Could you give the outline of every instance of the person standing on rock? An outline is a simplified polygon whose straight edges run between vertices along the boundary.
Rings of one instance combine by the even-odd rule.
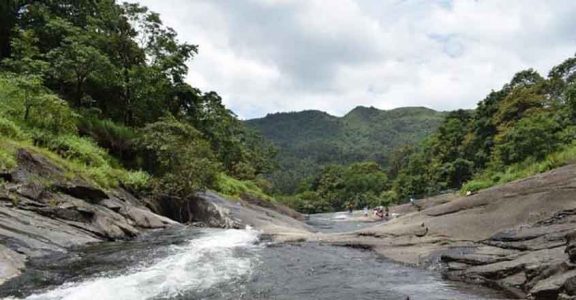
[[[347,208],[348,206],[348,211],[351,215],[353,212],[353,206],[352,202],[348,202]]]
[[[416,207],[419,212],[421,210],[420,206],[416,204],[416,200],[412,197],[410,199],[410,204],[411,202],[412,206]]]

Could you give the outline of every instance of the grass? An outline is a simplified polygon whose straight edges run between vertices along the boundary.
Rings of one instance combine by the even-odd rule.
[[[252,196],[260,199],[270,201],[274,200],[259,188],[255,182],[246,180],[242,180],[236,179],[225,174],[222,173],[218,175],[215,187],[216,191],[228,198],[234,199],[238,200],[244,195]]]
[[[100,165],[85,162],[85,157],[79,159],[72,156],[63,155],[46,148],[40,147],[33,144],[31,140],[15,140],[4,136],[0,136],[0,169],[10,169],[16,166],[16,160],[15,158],[17,149],[23,149],[42,156],[48,159],[55,165],[64,170],[66,179],[80,178],[92,184],[105,189],[117,187],[122,184],[130,188],[139,189],[146,186],[149,179],[149,175],[141,171],[130,171],[112,166],[107,160],[101,157]],[[94,145],[83,145],[82,147],[90,148]],[[100,148],[99,153],[104,155],[105,151]],[[80,144],[83,140],[75,140]]]
[[[479,190],[506,183],[516,180],[524,178],[572,163],[576,163],[576,143],[575,143],[560,150],[547,155],[545,159],[538,161],[530,159],[523,162],[506,167],[503,171],[491,171],[489,170],[481,174],[472,180],[463,185],[460,193],[466,193],[468,190],[474,192]]]

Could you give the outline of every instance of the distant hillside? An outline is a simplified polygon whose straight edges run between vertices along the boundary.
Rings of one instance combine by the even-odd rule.
[[[263,118],[245,121],[249,126],[256,129],[279,148],[278,161],[279,169],[271,175],[271,179],[276,187],[283,193],[291,193],[296,189],[301,179],[315,174],[322,166],[334,163],[343,164],[366,160],[375,160],[385,167],[389,153],[397,147],[406,144],[412,144],[419,141],[427,135],[435,131],[443,119],[444,113],[421,107],[411,107],[401,108],[385,111],[370,107],[358,106],[343,117],[335,117],[324,112],[311,110],[308,111],[270,114]]]

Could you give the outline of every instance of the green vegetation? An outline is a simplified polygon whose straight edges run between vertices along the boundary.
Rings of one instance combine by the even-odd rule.
[[[572,57],[551,69],[547,79],[530,69],[517,73],[510,82],[497,91],[493,91],[472,111],[459,110],[448,113],[437,129],[417,146],[405,145],[397,148],[386,156],[386,176],[378,181],[363,180],[371,187],[347,193],[345,188],[355,175],[347,172],[344,166],[329,167],[307,184],[303,184],[296,195],[281,198],[289,205],[303,211],[341,210],[350,202],[358,207],[369,205],[406,201],[411,197],[418,198],[434,195],[447,191],[475,191],[529,176],[576,161],[576,146],[574,142],[576,135],[576,58]],[[382,146],[381,151],[385,153],[390,151]],[[332,184],[311,184],[326,181]],[[364,131],[357,130],[361,136]],[[367,196],[366,190],[372,190]]]
[[[245,196],[254,197],[259,199],[273,201],[271,197],[264,192],[261,186],[259,186],[258,181],[246,180],[240,180],[226,175],[222,173],[218,175],[216,183],[216,189],[222,194],[232,199],[239,199]]]
[[[187,63],[198,51],[198,46],[180,42],[174,30],[164,25],[157,14],[138,4],[119,4],[114,1],[30,1],[8,0],[0,6],[1,33],[0,41],[0,169],[9,169],[16,166],[15,153],[21,148],[41,154],[63,169],[69,179],[78,177],[105,188],[123,186],[131,189],[185,198],[199,190],[215,188],[235,196],[242,192],[263,193],[254,185],[262,180],[258,175],[271,170],[274,148],[245,126],[222,104],[222,100],[216,92],[203,92],[186,83]],[[235,184],[222,184],[218,178],[226,178]]]
[[[391,154],[395,148],[405,145],[415,144],[434,131],[442,121],[445,114],[424,108],[403,108],[386,111],[382,111],[372,107],[357,107],[342,118],[335,117],[319,111],[307,111],[291,113],[282,113],[270,114],[264,118],[246,121],[249,126],[258,130],[278,147],[279,151],[277,158],[278,168],[267,176],[273,184],[274,192],[282,194],[292,194],[297,192],[301,183],[318,175],[324,167],[334,164],[347,164],[365,161],[374,161],[384,167],[389,166],[391,159]]]

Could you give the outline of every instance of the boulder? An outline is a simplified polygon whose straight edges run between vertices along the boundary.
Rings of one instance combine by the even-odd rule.
[[[10,181],[13,182],[20,183],[39,182],[40,177],[44,182],[51,181],[65,181],[64,171],[43,156],[24,149],[17,149],[17,167],[10,174]]]
[[[104,191],[100,189],[84,183],[68,183],[62,184],[60,183],[53,185],[53,188],[58,191],[79,199],[81,199],[93,204],[96,204],[103,200],[108,198],[108,195]]]

